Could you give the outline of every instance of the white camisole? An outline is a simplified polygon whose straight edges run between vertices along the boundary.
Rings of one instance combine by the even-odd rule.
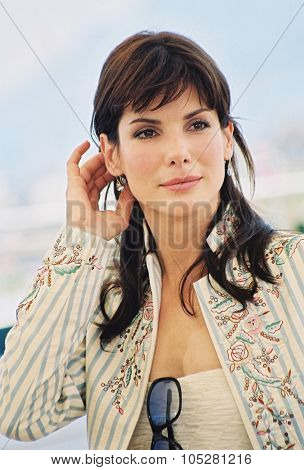
[[[219,368],[200,372],[177,378],[180,383],[182,392],[182,407],[180,415],[173,424],[174,439],[186,450],[209,449],[209,450],[224,449],[246,450],[253,449],[241,417],[222,368]],[[148,382],[144,403],[136,426],[128,446],[128,450],[151,449],[152,431],[147,414],[147,399],[148,391],[152,382]],[[163,435],[167,436],[167,430],[163,430]]]

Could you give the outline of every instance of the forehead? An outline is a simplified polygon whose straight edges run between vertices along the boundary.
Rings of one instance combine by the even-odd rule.
[[[208,108],[207,106],[199,95],[196,89],[192,86],[188,86],[188,87],[179,97],[155,110],[154,108],[158,106],[163,98],[163,94],[161,94],[153,100],[151,102],[148,109],[139,113],[134,111],[132,103],[127,106],[124,110],[122,117],[129,118],[133,116],[141,116],[146,113],[153,114],[160,114],[165,113],[171,110],[183,112],[186,110],[193,110],[195,106],[198,108],[201,106]]]

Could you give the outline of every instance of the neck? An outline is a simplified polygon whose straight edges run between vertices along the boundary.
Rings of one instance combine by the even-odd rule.
[[[146,220],[157,244],[157,253],[161,265],[163,280],[168,287],[176,287],[181,279],[183,275],[196,259],[201,255],[207,229],[218,208],[219,201],[218,197],[213,203],[208,205],[208,211],[205,206],[203,210],[194,212],[189,215],[181,217],[172,216],[162,212],[156,214],[149,211],[144,212]],[[199,279],[206,274],[206,270],[203,260],[191,273],[191,278],[192,282]]]

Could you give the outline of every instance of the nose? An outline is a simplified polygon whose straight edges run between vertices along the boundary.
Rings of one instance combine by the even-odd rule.
[[[173,165],[180,166],[186,163],[190,164],[192,162],[192,158],[188,149],[184,144],[185,143],[175,141],[171,146],[167,148],[165,155],[165,161],[167,165]]]

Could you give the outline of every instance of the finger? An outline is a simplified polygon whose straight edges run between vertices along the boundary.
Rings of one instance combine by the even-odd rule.
[[[116,177],[112,176],[112,178],[106,176],[106,172],[99,171],[93,176],[95,177],[91,179],[87,185],[88,189],[91,190],[95,185],[98,189],[102,189],[107,184]]]
[[[111,180],[109,181],[106,180],[104,176],[102,176],[96,180],[92,180],[87,184],[87,188],[89,192],[91,192],[96,188],[99,192],[99,193],[108,185]],[[114,178],[112,175],[112,179]]]
[[[105,153],[101,151],[94,156],[89,159],[81,168],[84,167],[88,169],[92,175],[101,164],[105,165]],[[111,148],[109,148],[106,153],[110,154],[109,153],[111,152]]]
[[[95,155],[97,156],[91,158],[80,167],[80,173],[87,181],[97,172],[99,168],[104,168],[104,170],[106,170],[106,166],[102,156],[101,154]]]
[[[98,189],[102,189],[114,179],[115,177],[107,171],[99,177],[95,180],[94,179],[94,184],[96,185]]]
[[[80,172],[78,164],[83,154],[87,151],[90,146],[90,143],[86,140],[73,151],[70,157],[67,161],[67,171],[68,177],[77,176],[79,176],[79,172]]]
[[[96,210],[98,209],[98,203],[100,196],[100,191],[95,187],[90,194],[90,199],[93,209]]]
[[[99,162],[99,163],[94,169],[94,171],[90,170],[87,166],[83,165],[80,169],[80,176],[81,176],[85,179],[86,183],[90,183],[90,182],[95,180],[100,176],[107,171],[107,168],[105,164]]]

